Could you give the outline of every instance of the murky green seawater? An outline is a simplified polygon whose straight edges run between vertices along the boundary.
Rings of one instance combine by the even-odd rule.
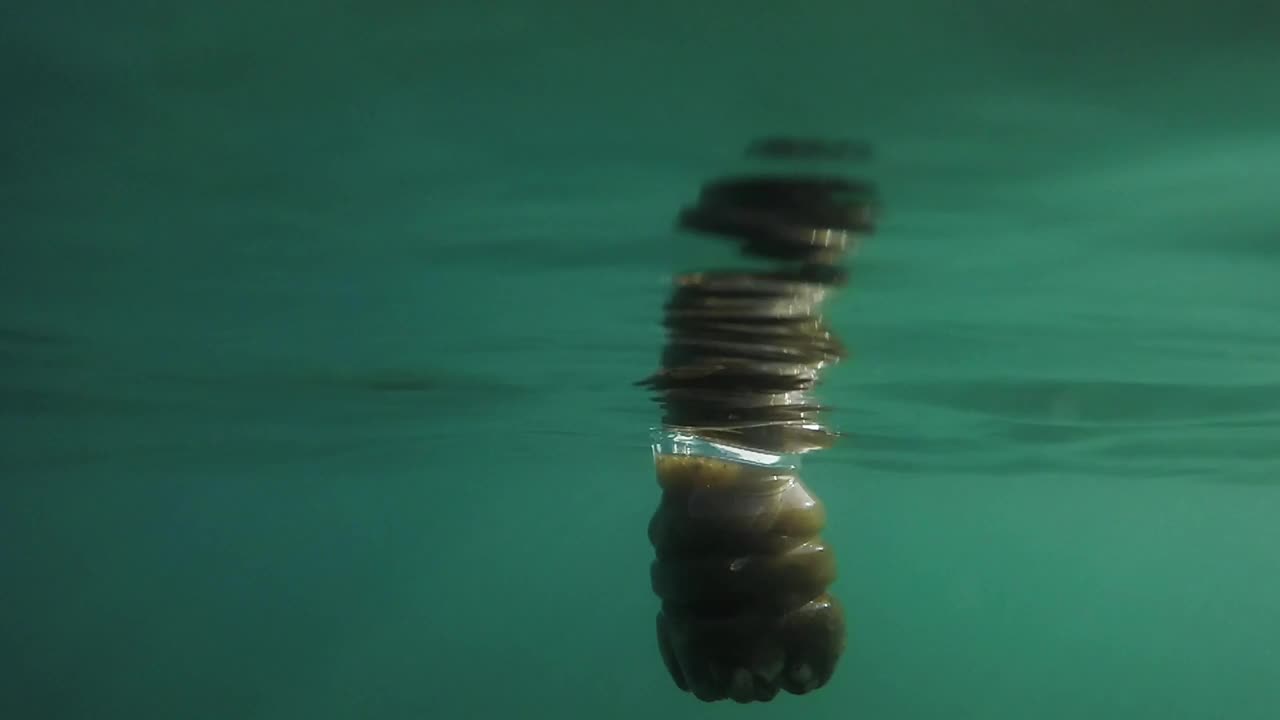
[[[0,718],[29,719],[497,718],[655,717],[1268,719],[1280,716],[1280,262],[1279,5],[1264,3],[955,4],[601,3],[256,3],[239,1],[166,6],[108,1],[25,4],[0,10],[6,108],[0,116],[0,473]],[[728,248],[673,234],[671,220],[705,178],[735,166],[748,139],[769,132],[868,137],[879,151],[864,173],[881,184],[888,212],[830,319],[855,356],[828,374],[834,423],[852,437],[808,464],[806,479],[827,504],[852,644],[829,688],[764,706],[703,705],[673,689],[655,651],[645,525],[657,499],[646,437],[658,411],[630,384],[655,367],[670,272],[731,257]]]

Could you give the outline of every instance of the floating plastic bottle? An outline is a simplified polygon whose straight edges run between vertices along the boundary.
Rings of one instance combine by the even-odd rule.
[[[835,554],[820,536],[827,522],[823,504],[799,477],[802,455],[831,446],[837,436],[820,422],[821,407],[811,395],[822,371],[845,356],[844,348],[822,323],[821,304],[847,277],[838,264],[860,236],[873,230],[874,190],[869,184],[827,175],[729,177],[706,184],[697,204],[680,214],[682,228],[738,241],[745,255],[772,263],[760,271],[700,271],[679,275],[663,319],[669,334],[660,369],[643,383],[655,391],[664,411],[662,424],[653,431],[653,459],[662,498],[648,528],[656,556],[651,569],[652,588],[663,604],[656,620],[659,652],[676,686],[704,701],[770,701],[782,691],[803,695],[828,683],[846,646],[843,608],[827,591],[836,578]],[[752,145],[754,155],[774,147],[811,156],[823,149],[821,141],[771,141]]]

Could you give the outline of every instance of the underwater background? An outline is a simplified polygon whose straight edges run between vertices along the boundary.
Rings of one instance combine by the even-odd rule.
[[[650,718],[1280,718],[1280,100],[1280,5],[1272,2],[687,2],[137,2],[7,2],[0,11],[5,106],[0,123],[0,657],[0,716],[7,719]],[[656,651],[646,524],[659,499],[647,437],[660,412],[635,382],[656,369],[672,273],[735,260],[731,246],[675,231],[672,220],[708,178],[740,168],[750,139],[777,134],[867,139],[876,157],[853,170],[880,186],[885,214],[850,265],[852,281],[826,312],[853,357],[825,373],[821,394],[844,441],[806,461],[805,480],[826,504],[851,638],[830,686],[763,705],[705,704],[675,689]]]

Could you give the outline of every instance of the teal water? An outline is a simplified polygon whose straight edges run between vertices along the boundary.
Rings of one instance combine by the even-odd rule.
[[[1280,261],[1279,6],[1263,2],[1031,4],[869,3],[516,3],[199,3],[167,6],[109,1],[9,4],[0,13],[7,107],[0,115],[0,431],[0,717],[16,719],[650,717],[1270,719],[1280,714]],[[645,525],[658,497],[646,442],[659,412],[632,383],[655,368],[671,272],[733,258],[728,248],[674,233],[671,220],[706,178],[735,168],[748,139],[777,132],[871,139],[878,154],[861,172],[881,185],[887,212],[829,317],[854,357],[828,373],[824,394],[847,441],[807,463],[805,480],[825,500],[852,637],[831,686],[764,706],[704,705],[674,689],[655,651]]]

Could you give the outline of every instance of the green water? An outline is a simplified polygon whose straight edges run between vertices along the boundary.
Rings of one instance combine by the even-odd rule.
[[[915,3],[570,3],[247,2],[162,4],[99,2],[9,3],[0,12],[5,94],[0,151],[0,717],[12,720],[691,717],[1259,720],[1280,717],[1280,214],[1274,192],[1280,181],[1280,5],[1259,2]],[[655,368],[671,271],[732,258],[727,248],[673,233],[671,220],[704,179],[735,166],[748,139],[773,132],[869,138],[879,153],[861,172],[881,185],[887,213],[829,318],[854,355],[829,373],[824,396],[849,439],[806,465],[806,481],[826,502],[852,639],[831,686],[764,706],[704,705],[674,689],[655,650],[645,525],[657,499],[646,436],[658,412],[631,383]]]

